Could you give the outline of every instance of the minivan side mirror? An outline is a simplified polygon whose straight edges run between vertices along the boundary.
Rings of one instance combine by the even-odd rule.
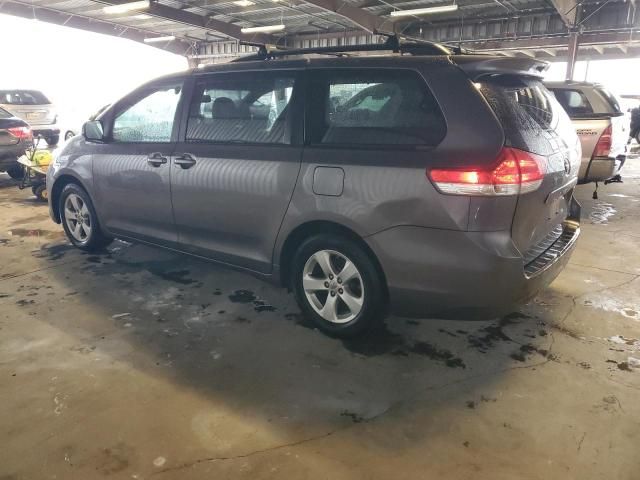
[[[98,120],[92,120],[84,123],[82,129],[82,133],[86,140],[91,141],[100,142],[104,142],[104,133],[102,123]]]

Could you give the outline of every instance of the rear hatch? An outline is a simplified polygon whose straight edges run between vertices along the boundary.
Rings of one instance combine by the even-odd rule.
[[[55,123],[56,118],[56,114],[53,106],[46,96],[39,91],[31,90],[0,90],[0,105],[14,115],[26,121],[31,125],[49,125]]]
[[[491,75],[480,80],[479,88],[498,118],[504,129],[506,146],[534,154],[544,167],[544,176],[538,189],[519,195],[512,224],[512,237],[515,244],[525,257],[555,236],[561,233],[561,224],[567,218],[580,164],[581,149],[579,140],[568,116],[552,94],[544,86],[539,78],[507,74],[503,75]]]
[[[591,158],[597,144],[602,134],[606,132],[611,134],[611,143],[606,156],[614,158],[625,154],[627,141],[629,136],[630,120],[623,112],[615,96],[601,85],[581,84],[570,84],[553,85],[551,90],[559,102],[570,116],[583,142],[583,154],[587,159]],[[611,131],[606,130],[611,125]]]

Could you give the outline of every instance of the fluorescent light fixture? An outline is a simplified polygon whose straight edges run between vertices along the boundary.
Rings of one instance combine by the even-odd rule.
[[[458,10],[458,4],[454,4],[452,5],[448,5],[407,10],[395,10],[390,12],[390,16],[394,17],[407,16],[411,16],[429,14],[439,13],[450,12]]]
[[[144,43],[148,43],[169,42],[175,40],[175,36],[171,35],[167,36],[163,36],[155,37],[144,38]]]
[[[255,27],[249,27],[241,28],[241,33],[268,33],[281,31],[285,29],[285,25],[282,24],[278,25],[263,26]]]
[[[131,11],[139,10],[148,9],[150,5],[150,0],[142,0],[133,2],[107,6],[103,7],[103,11],[108,14],[116,14],[125,13]]]
[[[235,3],[233,4],[243,7],[247,7],[255,4],[256,3],[250,0],[237,0],[232,2]]]

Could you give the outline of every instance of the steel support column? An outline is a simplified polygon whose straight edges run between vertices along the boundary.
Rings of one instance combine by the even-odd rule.
[[[578,31],[571,31],[569,35],[568,51],[567,60],[567,66],[565,78],[567,80],[573,80],[579,45],[580,35]]]

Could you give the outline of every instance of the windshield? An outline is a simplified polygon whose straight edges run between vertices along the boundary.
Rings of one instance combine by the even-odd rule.
[[[0,103],[12,105],[36,105],[49,104],[50,102],[45,95],[38,91],[32,90],[0,90]]]

